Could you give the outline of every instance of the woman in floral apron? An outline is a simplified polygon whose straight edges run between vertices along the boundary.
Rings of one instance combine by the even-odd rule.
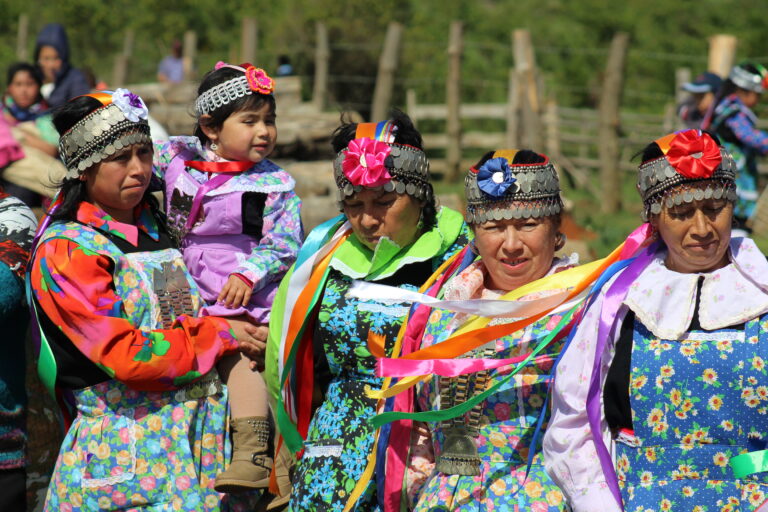
[[[412,452],[409,491],[418,511],[459,511],[512,510],[561,511],[564,505],[563,495],[545,472],[541,463],[540,438],[534,439],[537,422],[548,391],[549,373],[564,341],[561,337],[539,354],[531,365],[515,377],[513,383],[475,405],[468,413],[432,424],[421,442],[416,444]],[[564,246],[565,238],[559,230],[562,206],[558,177],[548,158],[528,150],[506,150],[487,153],[466,176],[467,220],[476,236],[473,243],[478,258],[444,285],[443,296],[447,300],[496,299],[509,292],[549,274],[553,274],[576,264],[575,258],[558,258],[553,255]],[[418,402],[422,410],[445,410],[460,404],[490,387],[509,373],[510,365],[454,377],[432,377],[421,390]],[[552,313],[523,329],[490,342],[466,357],[506,359],[526,354],[558,324],[562,314]],[[436,309],[430,314],[420,347],[428,347],[446,340],[466,321],[468,315]],[[496,318],[488,326],[513,322],[515,318]],[[536,452],[526,479],[529,456]],[[520,300],[536,299],[530,293]]]
[[[383,380],[375,376],[375,357],[370,346],[378,346],[385,353],[391,353],[399,329],[408,311],[408,305],[398,301],[359,300],[346,294],[355,280],[372,281],[415,290],[447,259],[469,242],[469,231],[457,211],[436,207],[420,135],[408,117],[398,112],[391,120],[381,123],[347,124],[337,129],[332,142],[337,154],[334,164],[334,177],[339,190],[340,207],[345,217],[331,221],[311,232],[302,251],[306,252],[314,239],[325,240],[335,233],[348,237],[334,249],[325,276],[317,288],[322,290],[315,309],[309,314],[311,329],[299,351],[312,359],[303,367],[301,358],[283,365],[284,335],[291,325],[280,320],[286,310],[297,306],[287,298],[294,288],[307,287],[298,280],[302,266],[295,265],[281,285],[273,307],[267,351],[267,381],[274,399],[279,402],[277,419],[284,439],[294,452],[303,447],[303,454],[296,465],[289,510],[339,511],[352,499],[352,510],[378,511],[376,485],[365,477],[375,443],[375,429],[368,421],[376,413],[376,401],[366,395],[366,388],[379,389]],[[298,424],[280,420],[290,414],[290,397],[298,396]],[[362,479],[360,497],[351,494]],[[284,375],[289,377],[281,392]],[[299,262],[306,260],[300,251]]]
[[[133,510],[180,510],[213,511],[236,509],[228,498],[212,490],[216,474],[223,471],[229,450],[226,433],[227,394],[213,367],[220,356],[237,350],[239,339],[251,339],[246,326],[214,317],[195,318],[202,301],[178,250],[173,247],[148,190],[153,156],[145,105],[139,97],[119,88],[113,93],[94,93],[71,100],[57,112],[53,122],[61,135],[60,152],[68,172],[32,259],[29,294],[40,326],[41,342],[40,364],[43,381],[59,398],[77,408],[58,457],[44,507],[50,511]]]
[[[768,262],[749,238],[731,238],[735,191],[736,166],[730,155],[709,134],[690,129],[660,138],[645,148],[637,184],[652,231],[652,243],[594,295],[556,372],[552,418],[544,442],[545,465],[552,478],[560,485],[574,511],[754,511],[768,499],[768,478],[763,460],[768,439],[768,377],[764,363],[768,353]]]

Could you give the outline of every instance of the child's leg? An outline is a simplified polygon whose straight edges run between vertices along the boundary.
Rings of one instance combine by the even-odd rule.
[[[215,489],[220,492],[233,493],[249,491],[255,488],[266,488],[269,484],[269,477],[273,463],[273,456],[270,446],[271,433],[266,385],[260,373],[251,371],[248,357],[238,353],[223,358],[219,361],[217,368],[222,379],[228,386],[230,399],[232,440],[233,446],[231,464],[227,470],[216,477]]]
[[[224,357],[219,360],[217,367],[221,379],[228,386],[231,412],[232,418],[258,417],[267,417],[269,411],[266,386],[264,379],[259,372],[255,372],[250,369],[250,360],[239,352]]]

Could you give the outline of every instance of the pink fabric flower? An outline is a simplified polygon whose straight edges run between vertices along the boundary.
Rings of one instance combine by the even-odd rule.
[[[354,186],[373,187],[379,187],[389,182],[392,178],[385,165],[385,159],[390,155],[391,147],[386,143],[368,138],[361,138],[350,141],[342,167],[345,176]]]
[[[245,73],[250,88],[254,91],[264,95],[272,94],[274,90],[274,82],[272,78],[268,76],[264,70],[250,65],[246,70]]]

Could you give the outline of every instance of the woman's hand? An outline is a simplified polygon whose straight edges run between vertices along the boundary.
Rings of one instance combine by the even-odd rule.
[[[227,319],[239,342],[239,350],[251,360],[250,366],[252,370],[263,371],[265,363],[265,354],[268,331],[268,326],[265,324],[253,324],[244,316],[240,316]]]
[[[217,303],[220,303],[231,309],[247,305],[250,299],[252,292],[252,288],[247,285],[242,279],[234,275],[230,275],[227,282],[217,298]]]

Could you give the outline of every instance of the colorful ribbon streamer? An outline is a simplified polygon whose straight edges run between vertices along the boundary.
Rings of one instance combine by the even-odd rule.
[[[752,474],[768,471],[768,450],[759,450],[742,454],[732,457],[729,461],[733,474],[736,479],[741,479]]]

